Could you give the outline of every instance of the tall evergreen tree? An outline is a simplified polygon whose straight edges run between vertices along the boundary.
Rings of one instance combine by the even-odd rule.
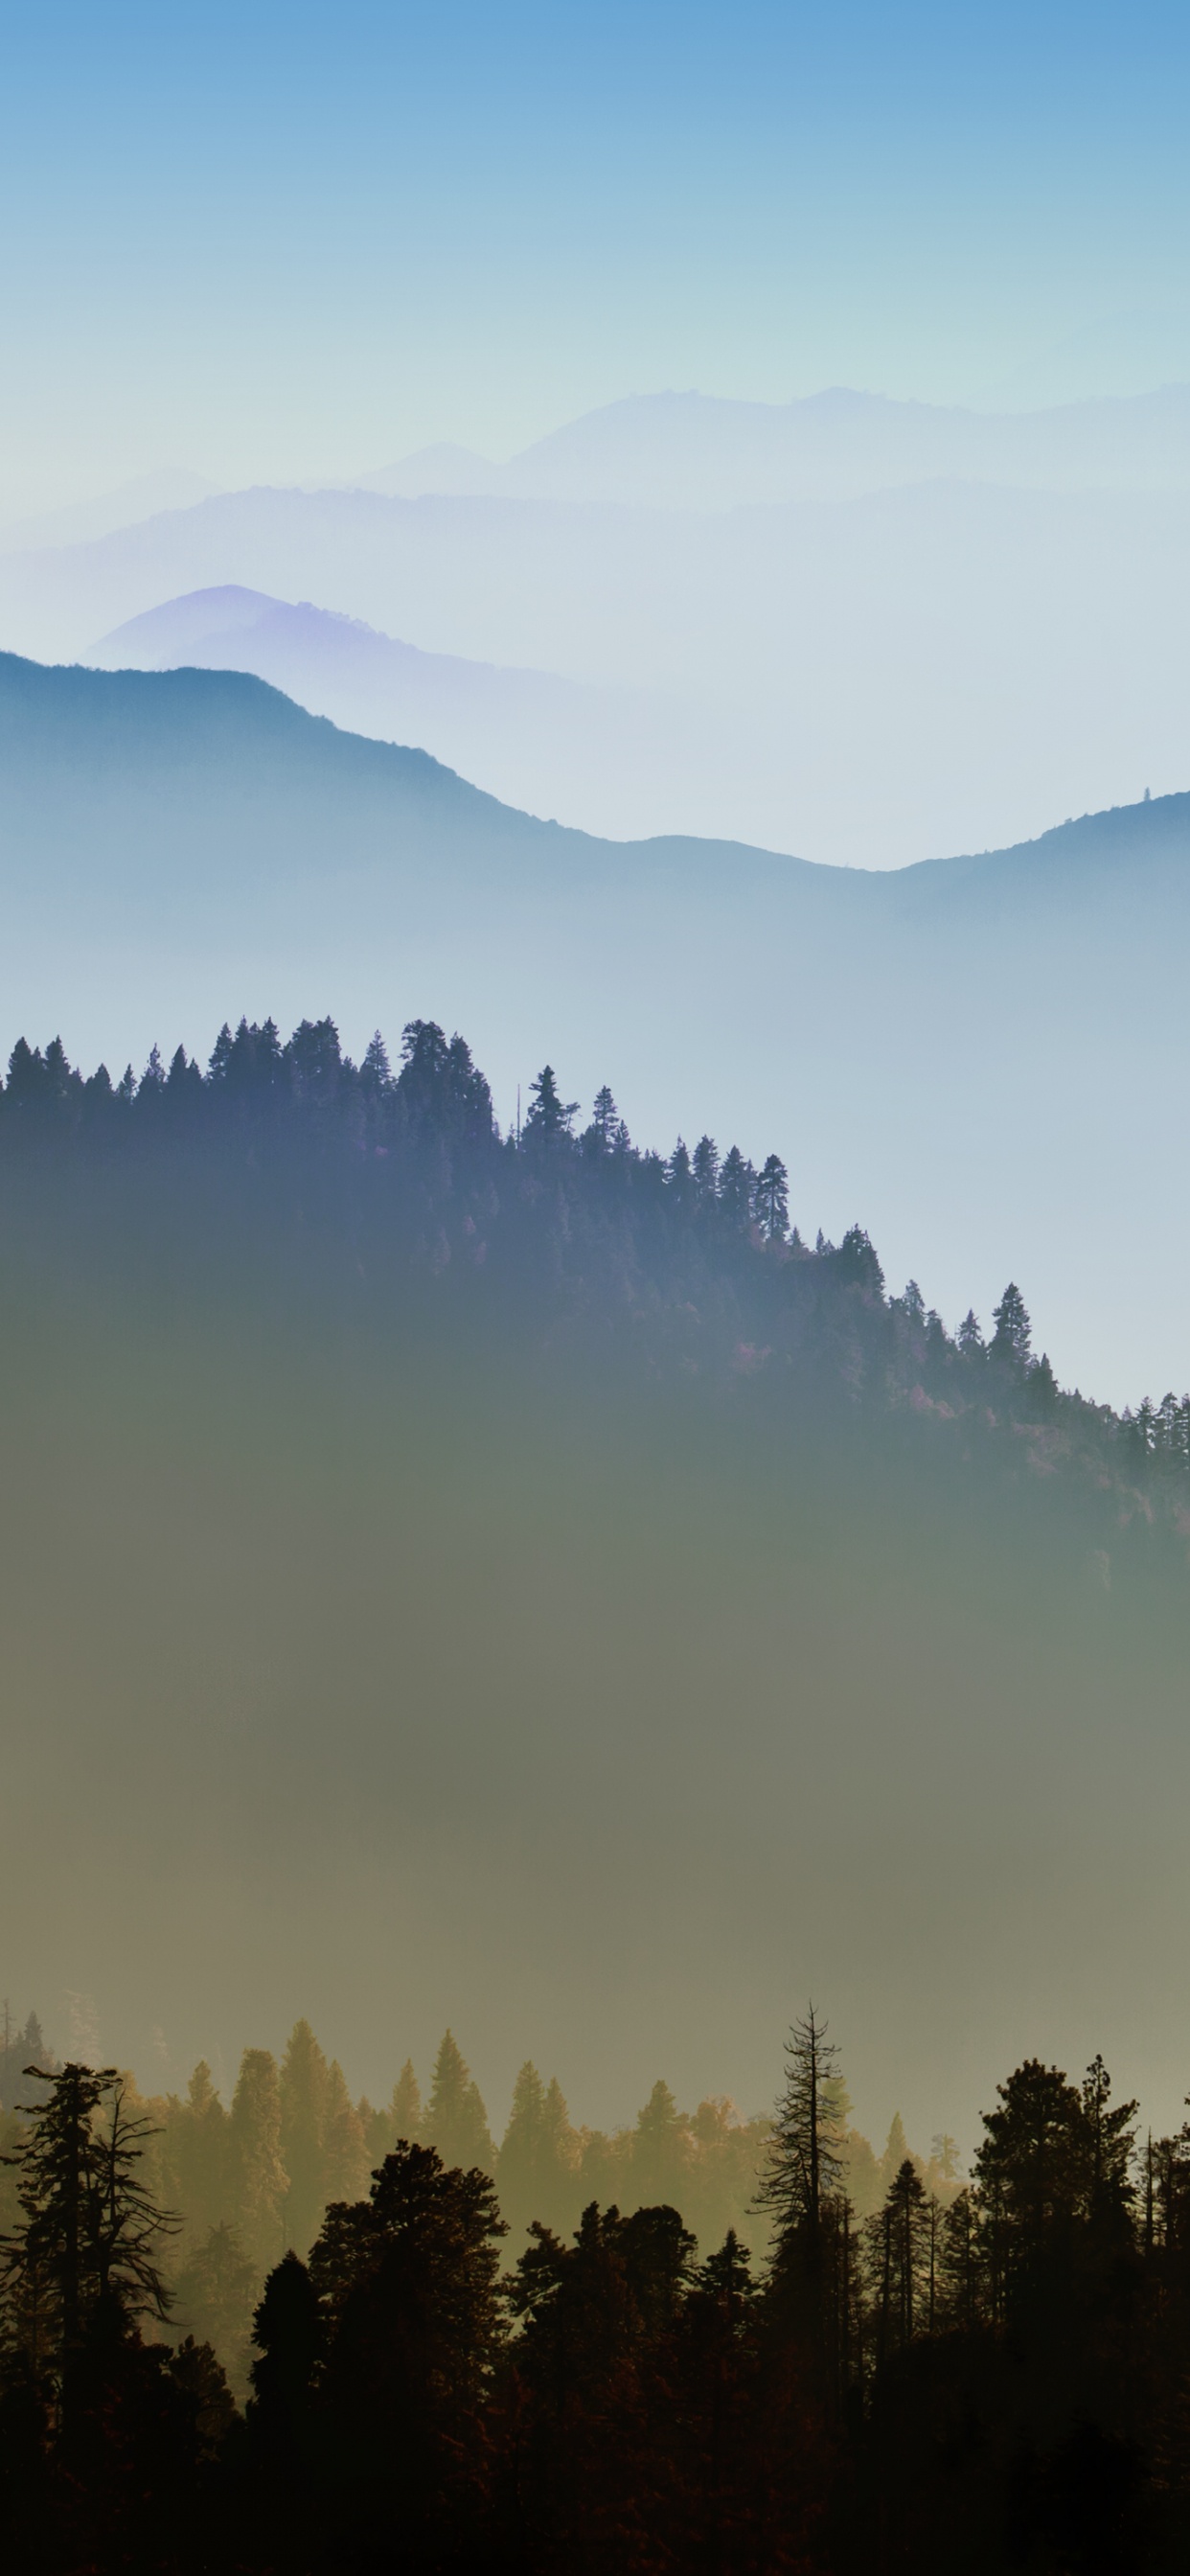
[[[263,2270],[283,2251],[289,2183],[281,2150],[282,2110],[277,2064],[271,2053],[257,2048],[244,2050],[231,2107],[229,2135],[229,2171],[233,2217],[250,2258]]]
[[[837,2393],[844,2379],[851,2275],[850,2213],[843,2190],[844,2147],[830,2095],[839,2078],[839,2052],[812,2003],[789,2034],[784,2091],[777,2105],[756,2196],[757,2207],[769,2215],[772,2230],[769,2295],[776,2314],[806,2342],[823,2397]],[[842,2235],[848,2252],[845,2263],[840,2264],[837,2240]]]
[[[686,2202],[686,2189],[692,2157],[689,2130],[668,2084],[658,2079],[638,2116],[632,2140],[630,2170],[632,2199],[639,2206],[667,2204],[684,2209]]]
[[[279,2076],[280,2119],[278,2148],[287,2179],[283,2224],[288,2242],[304,2255],[318,2231],[329,2195],[324,2190],[324,2147],[328,2102],[328,2071],[326,2058],[307,2020],[297,2022],[288,2041]]]
[[[328,2067],[321,2146],[319,2186],[321,2209],[336,2201],[355,2201],[363,2195],[368,2185],[369,2167],[365,2137],[358,2111],[352,2103],[339,2061],[333,2060]]]
[[[411,2059],[406,2058],[394,2086],[390,2107],[390,2115],[393,2128],[392,2145],[403,2139],[413,2144],[420,2139],[423,2113],[420,2087]]]
[[[526,1116],[524,1132],[527,1140],[536,1143],[556,1143],[569,1135],[572,1121],[579,1107],[578,1102],[563,1103],[559,1094],[554,1070],[548,1063],[530,1086],[530,1106]]]
[[[440,2045],[423,2122],[423,2139],[434,2146],[445,2164],[467,2170],[476,2166],[493,2174],[496,2160],[482,2099],[449,2028]]]
[[[1000,1301],[993,1311],[995,1330],[988,1352],[992,1359],[1019,1372],[1027,1368],[1030,1357],[1031,1333],[1030,1319],[1020,1291],[1014,1282],[1009,1282]]]
[[[751,1222],[753,1185],[755,1176],[751,1164],[746,1160],[737,1146],[733,1145],[723,1160],[719,1177],[718,1205],[723,1216],[733,1231],[745,1232]]]
[[[705,1133],[696,1145],[690,1162],[696,1201],[701,1211],[715,1205],[719,1190],[719,1156],[715,1141]]]
[[[785,1165],[775,1153],[770,1153],[755,1180],[754,1204],[757,1221],[766,1240],[771,1243],[784,1241],[788,1231],[788,1177]]]
[[[130,2111],[118,2071],[69,2063],[48,2079],[48,2094],[32,2108],[16,2145],[20,2221],[0,2243],[11,2329],[35,2372],[48,2364],[61,2372],[80,2349],[100,2310],[121,2321],[168,2314],[169,2298],[160,2264],[162,2245],[177,2222],[154,2202],[138,2173],[150,2132],[148,2123]]]

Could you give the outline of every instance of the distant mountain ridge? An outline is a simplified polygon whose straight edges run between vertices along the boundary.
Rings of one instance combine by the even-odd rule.
[[[585,687],[547,673],[428,653],[352,618],[302,602],[293,604],[235,584],[189,593],[131,620],[95,644],[85,658],[103,668],[171,669],[183,666],[250,671],[346,729],[419,746],[509,803],[548,814],[566,811],[576,779],[666,743],[668,709],[643,692]]]
[[[188,670],[157,674],[59,669],[0,659],[0,1047],[61,1033],[74,1062],[147,1055],[154,1040],[200,1045],[227,1011],[294,1024],[332,1008],[357,1057],[374,1029],[420,1015],[468,1032],[507,1121],[520,1086],[554,1056],[565,1095],[589,1103],[613,1063],[629,1128],[665,1140],[683,1119],[758,1156],[777,1142],[791,1169],[791,1207],[809,1241],[820,1224],[834,1240],[861,1214],[895,1282],[922,1261],[927,1294],[952,1323],[972,1297],[983,1312],[1010,1271],[1026,1290],[1040,1345],[1063,1350],[1074,1381],[1115,1400],[1190,1383],[1183,1284],[1190,1262],[1190,1215],[1169,1180],[1184,1153],[1185,1032],[1160,983],[1190,941],[1190,794],[1089,816],[1016,847],[888,873],[828,868],[745,843],[677,835],[614,843],[516,812],[419,752],[343,733],[249,675]]]
[[[954,478],[1060,490],[1190,488],[1190,385],[1168,385],[1149,395],[1084,401],[1031,412],[981,413],[835,387],[779,405],[671,391],[622,399],[565,424],[500,465],[447,442],[360,477],[361,487],[390,495],[471,494],[668,508],[723,509],[754,503],[853,497],[901,483]]]
[[[601,695],[597,722],[536,765],[542,719],[507,725],[506,766],[487,769],[494,791],[606,836],[636,838],[673,829],[767,844],[863,865],[1021,839],[1037,817],[1180,785],[1190,650],[1183,604],[1190,585],[1190,493],[1050,493],[937,482],[841,501],[760,506],[715,514],[503,498],[386,499],[367,492],[252,492],[220,496],[86,546],[0,556],[0,644],[48,660],[74,660],[127,621],[194,592],[231,585],[341,614],[438,656],[535,672]],[[362,693],[332,710],[357,727],[377,721]],[[275,674],[317,706],[312,682],[290,666]],[[474,766],[471,741],[442,739],[444,754]],[[646,722],[624,698],[650,700]]]

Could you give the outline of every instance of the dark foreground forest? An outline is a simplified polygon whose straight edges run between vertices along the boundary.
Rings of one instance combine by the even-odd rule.
[[[243,2409],[211,2342],[186,2331],[165,2268],[177,2217],[153,2196],[153,2127],[115,2070],[30,2064],[10,2148],[14,2206],[3,2242],[0,2522],[9,2563],[59,2576],[85,2571],[344,2571],[713,2571],[729,2576],[912,2569],[916,2576],[1130,2576],[1185,2567],[1190,2546],[1190,2129],[1153,2141],[1096,2058],[1080,2082],[1031,2059],[997,2088],[968,2179],[902,2158],[865,2219],[849,2197],[839,2054],[813,2009],[790,2032],[784,2086],[754,2168],[755,2256],[733,2228],[704,2251],[672,2202],[589,2203],[566,2232],[534,2219],[516,2256],[488,2167],[450,2165],[431,2144],[400,2136],[359,2194],[331,2203],[305,2256],[287,2249],[266,2276],[252,2319]],[[540,2089],[520,2098],[519,2181],[550,2130]],[[313,2101],[310,2034],[296,2033],[289,2060],[291,2100]]]

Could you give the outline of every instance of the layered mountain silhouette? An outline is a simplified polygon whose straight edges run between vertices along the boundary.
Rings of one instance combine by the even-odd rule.
[[[659,796],[673,750],[674,714],[654,693],[579,685],[542,672],[512,669],[419,650],[368,625],[303,602],[293,604],[232,584],[190,594],[130,620],[91,649],[87,660],[104,668],[171,669],[182,665],[252,672],[285,691],[306,708],[362,733],[419,746],[508,801],[548,814],[566,810],[574,798],[598,798],[602,787],[652,766]]]
[[[669,508],[722,509],[750,503],[850,497],[888,487],[941,477],[1052,490],[1190,488],[1190,387],[1177,383],[1143,396],[1082,401],[1039,410],[991,413],[903,401],[839,386],[783,405],[713,398],[694,392],[665,392],[621,400],[580,417],[501,464],[449,443],[433,446],[361,478],[364,487],[392,495],[462,493]]]
[[[1190,495],[1181,491],[1057,492],[935,481],[838,500],[805,500],[713,513],[502,497],[387,498],[367,492],[256,491],[216,497],[87,545],[0,556],[0,643],[45,659],[76,659],[125,622],[196,591],[235,585],[283,601],[310,601],[437,655],[545,674],[617,697],[619,712],[597,757],[557,729],[548,784],[531,784],[532,737],[510,726],[510,768],[487,772],[494,788],[572,824],[626,838],[672,829],[801,849],[813,857],[869,866],[1020,839],[1042,818],[1180,785],[1189,650],[1183,604],[1190,582]],[[636,728],[619,692],[663,700],[665,720]],[[373,719],[356,704],[341,709],[357,725]]]
[[[1009,1271],[1021,1281],[1062,1378],[1121,1401],[1186,1375],[1183,1289],[1190,1224],[1170,1175],[1180,1167],[1185,1108],[1180,1012],[1163,994],[1190,927],[1190,797],[1179,795],[1085,818],[1011,850],[885,873],[825,868],[741,844],[671,836],[635,844],[605,842],[511,810],[417,751],[344,734],[251,676],[188,670],[156,675],[49,668],[0,658],[0,880],[4,903],[3,1044],[62,1033],[75,1061],[142,1059],[152,1043],[202,1045],[230,1009],[292,1023],[332,1007],[352,1048],[418,1014],[465,1030],[495,1084],[500,1116],[547,1059],[575,1098],[612,1079],[633,1133],[668,1150],[680,1122],[789,1162],[792,1209],[805,1234],[866,1222],[895,1281],[913,1264],[945,1315],[989,1307]]]

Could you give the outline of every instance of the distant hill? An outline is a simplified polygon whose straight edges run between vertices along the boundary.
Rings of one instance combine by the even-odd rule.
[[[83,1065],[181,1039],[196,1047],[228,1011],[295,1022],[333,1006],[348,1046],[415,1015],[465,1029],[494,1083],[500,1116],[546,1059],[584,1108],[613,1069],[629,1126],[665,1144],[685,1121],[758,1155],[779,1146],[792,1171],[792,1212],[809,1239],[864,1219],[896,1284],[919,1263],[926,1293],[952,1322],[972,1299],[985,1317],[1009,1270],[1025,1286],[1041,1342],[1064,1352],[1068,1377],[1116,1401],[1190,1382],[1184,1294],[1190,1220],[1175,1181],[1183,1151],[1186,1054],[1174,965],[1190,935],[1190,797],[1181,795],[1082,819],[1013,849],[885,874],[823,868],[737,843],[678,837],[613,844],[516,813],[418,752],[343,734],[250,676],[188,671],[157,675],[54,669],[0,657],[0,889],[4,926],[1,1045],[61,1033]]]
[[[94,498],[0,524],[0,552],[88,543],[166,511],[186,508],[213,494],[218,488],[203,476],[185,468],[166,468],[134,479]]]
[[[606,754],[571,756],[560,728],[546,788],[492,773],[507,794],[582,827],[632,839],[663,829],[747,839],[856,865],[884,864],[1022,838],[1038,818],[1180,786],[1190,654],[1183,603],[1190,587],[1190,495],[1181,491],[1058,492],[936,481],[843,499],[766,504],[714,514],[506,496],[391,499],[371,493],[254,491],[217,497],[88,545],[0,555],[0,645],[48,659],[77,659],[120,625],[192,592],[231,585],[337,612],[438,656],[550,674],[619,702]],[[636,726],[619,693],[664,701],[664,720]]]
[[[395,496],[448,493],[665,508],[722,509],[757,503],[850,498],[900,484],[942,478],[1063,491],[1190,489],[1190,386],[1175,384],[1143,396],[1085,401],[1038,410],[989,413],[910,402],[838,386],[779,406],[673,391],[629,397],[579,417],[499,465],[451,444],[432,447],[361,478],[362,487]]]
[[[584,802],[599,795],[604,780],[637,773],[645,760],[662,767],[671,752],[667,707],[645,692],[581,686],[538,671],[512,669],[419,650],[364,623],[305,603],[292,604],[234,584],[191,593],[130,620],[92,648],[86,659],[104,668],[171,669],[181,665],[249,671],[282,689],[303,706],[357,732],[419,746],[509,802],[546,814],[566,812],[576,792]]]

